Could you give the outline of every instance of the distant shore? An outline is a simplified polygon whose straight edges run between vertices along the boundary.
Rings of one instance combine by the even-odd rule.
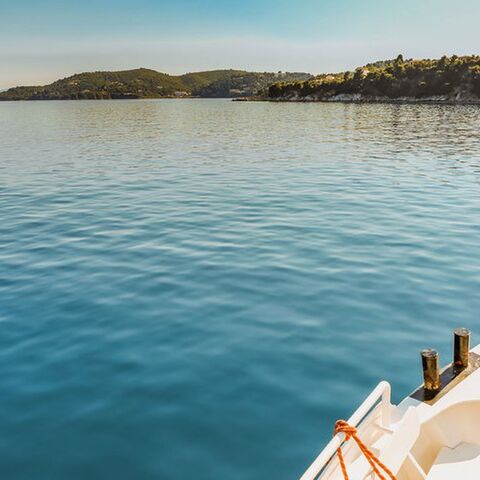
[[[246,97],[207,97],[193,96],[177,97],[173,96],[153,97],[138,97],[126,96],[122,97],[97,99],[87,98],[80,99],[62,98],[11,99],[4,99],[0,98],[0,103],[15,102],[51,102],[106,101],[127,100],[129,101],[142,100],[229,100],[235,102],[257,102],[280,103],[319,103],[368,104],[380,104],[403,105],[413,104],[432,105],[480,105],[480,99],[454,99],[431,97],[424,98],[406,97],[399,98],[377,97],[365,97],[357,98],[353,96],[351,97],[312,98],[306,97],[285,97],[273,98],[256,96]]]
[[[296,96],[286,97],[278,97],[274,98],[257,96],[253,97],[233,98],[232,100],[236,102],[261,102],[284,103],[339,103],[362,104],[434,104],[457,105],[480,105],[480,98],[449,98],[444,96],[416,97],[407,97],[391,98],[383,96],[364,96],[357,94],[344,94],[325,98],[320,97],[318,98],[309,96],[303,97]]]
[[[172,75],[145,68],[133,69],[135,70],[86,72],[73,75],[43,86],[22,86],[11,88],[0,93],[0,101],[25,100],[92,100],[170,98],[190,98],[194,97],[209,98],[229,98],[245,96],[254,96],[263,91],[276,82],[304,81],[314,77],[310,74],[303,72],[253,72],[229,69],[197,72],[193,72],[182,75]]]
[[[281,103],[342,103],[365,104],[435,104],[458,105],[480,105],[480,98],[461,98],[457,99],[440,96],[420,97],[406,97],[392,98],[380,96],[364,96],[356,94],[350,95],[340,95],[328,98],[300,97],[276,98],[271,98],[255,99],[258,101],[265,101]]]
[[[438,59],[405,59],[399,54],[395,59],[378,61],[349,71],[316,75],[302,72],[251,72],[239,70],[221,70],[196,72],[175,76],[143,68],[115,72],[103,71],[76,74],[44,86],[15,87],[0,93],[0,101],[25,100],[94,100],[172,98],[228,98],[240,101],[355,103],[422,104],[480,105],[480,55],[442,57]]]

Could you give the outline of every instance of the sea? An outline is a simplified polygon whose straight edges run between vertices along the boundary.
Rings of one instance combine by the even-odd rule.
[[[380,380],[390,381],[396,403],[422,383],[420,349],[427,347],[438,349],[442,366],[451,361],[454,328],[464,326],[472,330],[472,345],[480,341],[480,106],[240,102],[193,99],[187,100],[54,101],[0,102],[0,477],[9,480],[175,480],[191,478],[198,480],[297,479],[331,437],[335,419],[348,417]]]

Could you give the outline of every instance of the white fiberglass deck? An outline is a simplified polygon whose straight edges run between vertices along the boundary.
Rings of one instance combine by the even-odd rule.
[[[449,447],[443,447],[437,456],[427,477],[428,480],[434,480],[455,479],[461,472],[461,478],[469,480],[478,479],[480,470],[480,446],[478,445],[463,442],[451,450]]]
[[[424,402],[408,397],[397,406],[390,405],[390,388],[387,382],[381,382],[348,422],[357,426],[359,436],[364,442],[396,476],[397,480],[452,480],[457,476],[461,476],[462,480],[480,479],[480,369],[478,369],[456,383],[434,402]],[[334,453],[344,438],[340,433],[327,446],[303,476],[301,480],[344,480]],[[351,439],[343,448],[347,468],[351,480],[374,479],[370,466]],[[471,352],[480,354],[480,345]],[[381,403],[375,405],[381,397]]]

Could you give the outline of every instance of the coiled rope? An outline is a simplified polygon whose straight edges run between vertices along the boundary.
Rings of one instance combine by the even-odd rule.
[[[373,453],[360,439],[357,435],[357,429],[349,424],[344,420],[338,420],[335,425],[334,434],[341,433],[345,434],[344,442],[348,442],[352,438],[357,444],[359,448],[369,463],[375,473],[380,480],[386,480],[386,477],[382,474],[380,470],[387,474],[391,480],[396,480],[396,478],[393,474]],[[349,480],[349,478],[344,459],[341,447],[337,448],[337,454],[344,479]]]

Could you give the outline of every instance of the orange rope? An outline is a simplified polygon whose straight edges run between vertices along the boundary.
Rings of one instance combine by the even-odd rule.
[[[357,429],[349,424],[344,420],[338,420],[335,425],[334,434],[335,435],[340,432],[345,434],[344,442],[346,442],[352,438],[353,438],[375,473],[380,480],[386,480],[386,477],[380,472],[379,468],[385,472],[391,480],[396,480],[396,478],[390,470],[376,457],[360,439],[357,435]],[[349,480],[341,447],[337,448],[337,454],[344,479]]]

